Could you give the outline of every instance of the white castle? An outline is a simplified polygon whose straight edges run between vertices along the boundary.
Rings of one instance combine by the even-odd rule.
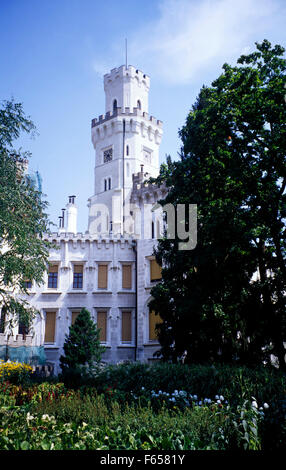
[[[56,374],[60,372],[59,358],[63,353],[63,345],[70,326],[75,320],[82,307],[87,308],[100,330],[100,340],[106,349],[102,361],[113,363],[129,360],[152,361],[154,352],[160,349],[154,326],[160,321],[148,307],[151,287],[161,278],[161,271],[154,258],[153,250],[162,231],[162,219],[160,210],[152,210],[157,201],[165,197],[167,188],[145,183],[150,176],[155,177],[159,174],[159,147],[162,136],[162,122],[148,114],[149,77],[134,67],[122,65],[104,76],[105,114],[91,122],[91,138],[95,150],[94,193],[88,200],[89,213],[87,232],[77,233],[77,209],[74,195],[70,196],[68,204],[62,214],[58,231],[47,238],[56,245],[58,249],[50,249],[49,269],[42,287],[30,283],[28,300],[40,313],[34,321],[33,334],[25,339],[33,346],[44,346],[47,363],[53,366]],[[23,345],[22,334],[17,334],[13,341]]]

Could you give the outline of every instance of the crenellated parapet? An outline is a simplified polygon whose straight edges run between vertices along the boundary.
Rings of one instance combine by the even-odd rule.
[[[56,232],[49,234],[45,234],[44,239],[49,241],[49,242],[59,246],[62,241],[66,243],[71,242],[74,244],[80,244],[83,246],[87,243],[95,243],[100,249],[101,245],[107,246],[110,244],[117,243],[122,246],[126,246],[132,243],[135,238],[133,234],[127,234],[123,237],[120,233],[113,233],[111,232],[107,234],[101,233],[88,233],[90,232],[82,233],[80,232],[75,234],[66,232]]]
[[[104,88],[105,90],[109,87],[115,82],[119,80],[132,80],[137,82],[139,86],[146,87],[147,90],[149,90],[150,84],[150,77],[146,74],[142,72],[142,71],[131,65],[127,66],[123,65],[113,69],[108,73],[104,75]]]
[[[163,132],[163,122],[148,114],[148,113],[137,108],[134,107],[132,111],[128,107],[124,108],[117,108],[113,113],[108,112],[104,115],[100,115],[98,119],[92,119],[92,141],[95,148],[96,144],[107,137],[111,138],[115,135],[123,132],[123,121],[125,124],[125,132],[131,134],[137,134],[154,142],[158,145],[160,145]]]
[[[153,116],[148,113],[135,107],[132,112],[129,107],[122,108],[118,107],[112,112],[109,111],[104,114],[106,115],[101,115],[97,118],[92,119],[91,123],[91,127],[93,128],[105,123],[110,120],[118,116],[127,117],[140,117],[154,125],[155,125],[161,128],[163,127],[162,121],[157,119]]]
[[[32,335],[25,335],[25,336],[21,334],[11,335],[0,333],[0,346],[18,347],[27,346],[25,347],[33,345],[32,344],[32,339],[33,339]]]
[[[154,183],[151,183],[147,180],[151,177],[148,173],[144,173],[143,166],[141,172],[132,175],[133,183],[132,191],[131,196],[131,202],[134,204],[143,203],[143,204],[147,203],[156,204],[157,201],[166,197],[168,190],[165,184],[159,186]]]

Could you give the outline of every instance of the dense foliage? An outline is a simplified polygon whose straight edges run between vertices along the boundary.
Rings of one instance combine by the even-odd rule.
[[[16,320],[29,327],[35,310],[19,296],[27,292],[25,281],[41,283],[47,266],[49,243],[43,239],[43,234],[49,232],[49,222],[45,210],[48,204],[42,200],[41,194],[27,174],[26,171],[30,154],[14,148],[13,144],[23,133],[30,134],[35,131],[35,127],[31,120],[25,116],[22,105],[13,101],[3,102],[0,111],[0,305],[2,309],[2,318],[6,317],[6,326],[14,326]]]
[[[203,366],[171,365],[168,372],[167,364],[132,364],[117,366],[108,366],[94,378],[94,382],[73,390],[58,381],[14,385],[7,381],[0,383],[0,449],[108,449],[207,450],[239,450],[280,449],[285,448],[285,401],[286,381],[284,375],[279,371],[263,369],[255,370],[225,366],[209,367]]]
[[[197,204],[197,246],[192,250],[180,250],[178,239],[171,240],[166,237],[160,240],[156,252],[157,261],[162,265],[162,282],[151,289],[153,300],[150,305],[164,320],[158,327],[162,356],[175,362],[184,354],[186,362],[219,361],[255,365],[271,361],[271,354],[277,356],[280,368],[285,369],[286,311],[285,299],[286,281],[285,269],[286,161],[285,156],[286,140],[285,69],[284,49],[278,45],[273,47],[265,39],[252,54],[240,57],[237,66],[224,65],[222,74],[208,87],[203,87],[180,133],[182,144],[180,161],[172,162],[169,157],[167,164],[162,166],[157,184],[165,183],[170,190],[162,205]]]

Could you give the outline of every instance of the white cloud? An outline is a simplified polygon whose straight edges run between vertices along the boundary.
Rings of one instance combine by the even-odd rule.
[[[129,40],[129,56],[136,59],[136,64],[143,64],[146,70],[172,84],[187,82],[200,73],[205,71],[217,64],[221,67],[223,63],[233,61],[243,53],[247,53],[254,48],[254,42],[268,38],[267,33],[275,28],[285,16],[285,4],[276,0],[214,0],[162,0],[159,9],[159,17],[136,32]]]

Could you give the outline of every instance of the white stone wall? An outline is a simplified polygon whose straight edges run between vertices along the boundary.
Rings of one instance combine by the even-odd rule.
[[[89,198],[89,216],[88,231],[95,234],[96,228],[95,216],[100,210],[97,206],[101,204],[105,205],[109,214],[109,220],[116,221],[120,233],[124,234],[123,217],[129,214],[129,209],[125,210],[125,213],[117,208],[114,214],[112,200],[116,195],[121,198],[121,208],[125,200],[125,207],[129,205],[133,184],[132,175],[139,172],[143,165],[145,174],[156,177],[159,171],[159,147],[162,136],[162,122],[148,114],[148,97],[150,82],[149,77],[132,66],[126,67],[122,66],[113,70],[104,76],[104,86],[106,102],[106,114],[92,120],[92,142],[95,150],[94,189],[94,195]],[[112,161],[104,163],[104,151],[112,148]],[[105,190],[104,181],[111,179],[111,189]],[[117,108],[113,110],[113,102],[116,98]]]
[[[111,72],[104,76],[105,106],[106,112],[113,112],[113,103],[116,98],[117,102],[117,106],[123,108],[128,107],[132,108],[137,106],[137,101],[140,100],[142,110],[148,112],[148,96],[150,84],[150,78],[141,71],[130,65],[126,68],[123,64],[121,67],[112,69]]]
[[[55,344],[44,345],[48,361],[54,364],[57,372],[57,362],[63,351],[63,345],[71,323],[71,311],[87,307],[95,321],[97,309],[103,309],[108,311],[106,352],[103,358],[109,362],[116,362],[126,359],[134,360],[134,352],[135,338],[133,333],[133,341],[129,344],[121,344],[121,309],[127,309],[133,312],[133,331],[134,329],[136,299],[135,286],[135,256],[132,240],[121,239],[112,239],[98,240],[78,234],[74,237],[70,234],[57,234],[51,239],[57,243],[58,249],[50,252],[50,262],[59,263],[58,289],[48,289],[47,275],[43,286],[32,286],[29,302],[41,312],[34,324],[33,333],[33,344],[38,345],[44,344],[45,324],[45,311],[57,311],[57,316],[55,338]],[[73,279],[72,263],[84,263],[83,289],[73,289],[72,283]],[[108,263],[108,288],[104,290],[97,287],[98,262]],[[125,261],[132,264],[132,288],[127,290],[122,289],[122,265]]]
[[[34,323],[32,344],[43,345],[45,336],[45,312],[56,311],[56,327],[54,343],[44,345],[48,362],[54,365],[56,374],[60,372],[58,361],[63,351],[63,345],[71,323],[72,311],[84,307],[88,309],[95,322],[98,309],[108,310],[106,351],[102,360],[114,363],[125,360],[153,360],[153,353],[159,348],[159,344],[149,340],[149,308],[150,292],[153,284],[150,280],[150,263],[156,238],[152,239],[152,220],[157,234],[157,224],[163,225],[157,214],[151,210],[156,201],[166,194],[165,188],[161,189],[149,184],[144,184],[144,179],[159,175],[159,147],[162,136],[162,122],[148,115],[149,77],[132,67],[123,66],[113,70],[104,76],[104,86],[106,98],[106,114],[92,120],[92,140],[95,151],[94,193],[88,200],[89,213],[88,228],[86,234],[76,233],[76,205],[67,206],[67,211],[71,209],[70,223],[51,236],[50,240],[56,244],[57,248],[50,251],[50,261],[58,264],[59,270],[58,285],[57,289],[49,289],[47,275],[42,286],[32,286],[29,297],[29,302],[40,311]],[[121,344],[121,315],[124,308],[132,311],[132,341],[128,344]],[[97,288],[98,266],[100,262],[108,263],[108,287],[104,290]],[[129,236],[123,232],[123,198],[125,194],[126,215],[133,211],[132,222],[136,228],[135,233]],[[132,264],[132,289],[122,289],[122,265],[125,261]],[[83,263],[83,289],[73,289],[73,263]],[[107,163],[103,163],[103,151],[109,147],[113,148],[113,160]],[[104,179],[111,178],[111,189],[104,190]],[[125,143],[123,160],[123,119],[125,123]],[[117,100],[118,109],[113,113],[113,99]],[[113,197],[117,198],[117,206],[113,207]],[[113,221],[113,232],[111,233],[108,226]],[[98,225],[101,221],[101,234],[98,234]],[[103,211],[107,207],[109,219]],[[138,98],[142,108],[138,109]],[[124,185],[123,182],[123,161],[124,163]]]

